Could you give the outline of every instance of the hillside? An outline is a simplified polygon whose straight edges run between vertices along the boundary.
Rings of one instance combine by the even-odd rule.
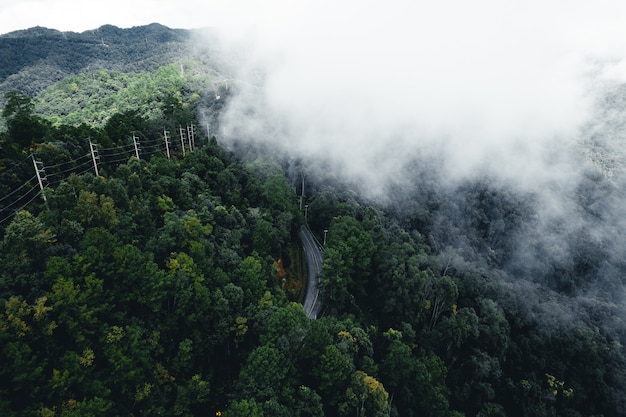
[[[0,416],[262,416],[613,417],[626,416],[626,326],[624,302],[626,236],[623,232],[624,191],[619,166],[603,162],[619,145],[623,109],[620,88],[607,97],[581,143],[591,164],[575,149],[559,150],[559,154],[573,152],[581,176],[566,182],[546,182],[548,188],[518,188],[487,174],[446,181],[446,167],[430,154],[411,154],[394,165],[394,172],[405,181],[394,184],[386,200],[367,197],[354,178],[337,176],[331,162],[304,154],[294,158],[288,145],[255,135],[253,142],[213,134],[216,126],[236,95],[220,82],[227,65],[193,42],[191,33],[153,25],[125,30],[109,26],[78,34],[35,28],[2,36],[10,62],[18,61],[16,47],[30,45],[27,55],[2,80],[3,89],[25,88],[6,95],[0,123],[0,356]],[[316,236],[323,254],[320,290],[323,308],[315,320],[308,319],[301,304],[306,270],[299,232],[305,223]],[[254,120],[254,106],[242,105],[235,121],[244,132]]]
[[[216,55],[205,43],[202,48],[193,42],[194,32],[189,30],[173,29],[157,24],[124,29],[109,25],[81,33],[65,32],[39,27],[13,32],[0,36],[0,95],[12,90],[19,90],[31,96],[36,95],[54,83],[70,75],[93,72],[100,70],[115,71],[125,73],[132,72],[153,71],[159,67],[173,63],[197,60],[217,66],[220,62]]]

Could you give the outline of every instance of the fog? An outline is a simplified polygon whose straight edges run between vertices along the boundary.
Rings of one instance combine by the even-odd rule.
[[[508,2],[482,0],[477,2],[447,1],[436,3],[397,1],[383,4],[375,2],[313,2],[277,20],[225,32],[223,38],[229,46],[246,47],[245,60],[238,62],[238,91],[222,121],[229,137],[247,141],[266,141],[292,154],[332,161],[338,175],[362,180],[367,193],[382,194],[404,160],[416,152],[441,154],[450,178],[465,178],[479,171],[494,172],[523,186],[542,186],[545,181],[563,180],[573,173],[558,156],[580,142],[580,128],[589,121],[597,94],[610,83],[624,80],[625,33],[618,18],[625,7],[617,2]]]
[[[622,20],[626,5],[616,1],[458,1],[435,2],[394,1],[385,3],[362,1],[300,3],[301,7],[277,10],[277,17],[252,26],[219,28],[222,45],[233,63],[232,96],[220,120],[222,135],[218,139],[228,146],[237,143],[262,145],[280,154],[305,161],[308,173],[344,180],[365,196],[391,205],[420,179],[406,175],[414,164],[429,164],[437,173],[437,181],[451,191],[464,182],[488,178],[495,188],[531,196],[536,203],[527,223],[515,231],[515,254],[506,266],[531,280],[560,268],[576,268],[575,253],[593,251],[596,263],[592,286],[581,284],[580,297],[612,297],[612,302],[624,303],[619,269],[626,250],[624,238],[622,172],[626,156],[621,140],[626,126],[626,107],[621,85],[626,79],[626,29]],[[594,191],[593,172],[603,176],[606,189]],[[463,211],[450,209],[446,215],[459,215]]]

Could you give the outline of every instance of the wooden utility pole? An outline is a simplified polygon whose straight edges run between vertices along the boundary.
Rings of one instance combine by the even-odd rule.
[[[90,139],[89,138],[89,142],[90,150],[94,167],[95,175],[99,177],[99,173],[98,169],[97,160],[99,160],[99,157],[96,145],[92,143]]]
[[[192,150],[192,152],[195,148],[195,125],[191,124],[191,125],[187,127],[188,133],[188,138],[190,145],[190,150]]]
[[[300,210],[302,210],[302,207],[305,194],[304,192],[305,182],[305,178],[304,173],[301,173],[302,183],[300,201]]]
[[[185,155],[185,132],[182,127],[181,125],[179,128],[179,131],[181,143],[183,155],[183,158]]]
[[[193,137],[192,127],[188,125],[187,128],[187,139],[189,147],[189,151],[191,152],[194,150]]]
[[[135,154],[138,160],[140,158],[139,155],[139,144],[138,139],[134,133],[133,134],[133,140],[134,144]]]
[[[166,152],[168,160],[170,159],[170,153],[168,135],[168,131],[164,129],[164,137],[166,149]]]
[[[34,154],[31,154],[32,159],[35,171],[38,181],[39,186],[42,193],[42,197],[45,203],[47,201],[46,198],[45,194],[43,194],[44,187],[43,184],[43,180],[47,180],[46,177],[44,168],[42,162],[39,162],[35,160]]]

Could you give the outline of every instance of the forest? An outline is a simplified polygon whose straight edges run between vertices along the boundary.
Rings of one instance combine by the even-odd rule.
[[[524,235],[528,255],[549,250],[530,225],[537,213],[534,195],[519,195],[486,178],[449,188],[437,181],[436,167],[424,161],[402,169],[416,181],[399,202],[384,205],[358,195],[350,184],[308,176],[306,161],[291,161],[260,147],[242,156],[201,127],[200,106],[218,114],[229,92],[180,72],[174,64],[141,73],[126,73],[100,70],[66,78],[36,97],[17,91],[6,93],[0,146],[0,414],[4,416],[260,416],[605,417],[626,415],[626,335],[619,298],[626,266],[607,246],[597,245],[590,232],[582,230],[570,244],[577,250],[568,262],[528,265],[517,240]],[[306,267],[298,233],[304,224],[323,242],[324,263],[320,288],[324,309],[319,319],[308,319],[301,305]],[[616,191],[604,177],[589,173],[578,195],[586,217],[606,215],[596,202]],[[609,294],[602,303],[586,294],[600,282]]]

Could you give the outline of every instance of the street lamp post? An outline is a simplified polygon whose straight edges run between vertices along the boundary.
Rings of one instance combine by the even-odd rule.
[[[309,224],[308,223],[308,204],[306,204],[305,207],[305,223]]]
[[[327,232],[328,234],[328,229],[324,229],[324,235],[323,244],[324,248],[326,244]]]

